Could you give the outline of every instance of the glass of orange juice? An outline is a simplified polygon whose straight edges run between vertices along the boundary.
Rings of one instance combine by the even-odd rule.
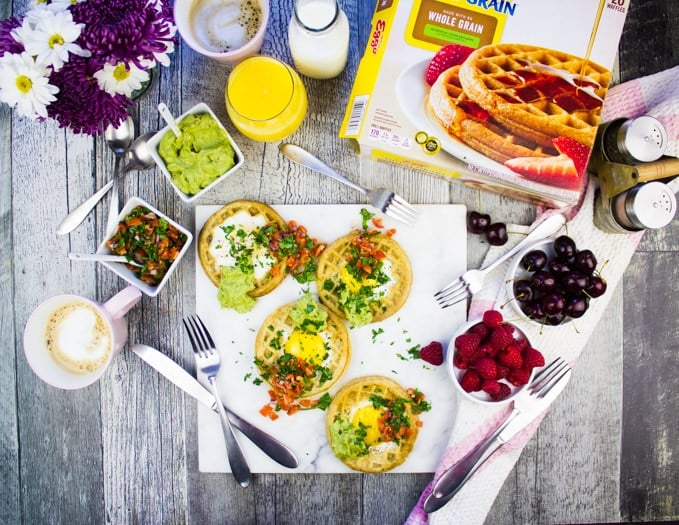
[[[246,136],[257,141],[275,141],[286,137],[294,132],[299,127],[306,115],[308,103],[306,91],[300,77],[290,66],[272,57],[259,55],[245,59],[233,68],[227,80],[225,95],[227,112],[235,127]]]

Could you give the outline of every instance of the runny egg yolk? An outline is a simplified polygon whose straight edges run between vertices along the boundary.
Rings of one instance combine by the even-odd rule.
[[[347,287],[350,292],[355,294],[359,292],[362,286],[366,286],[372,288],[376,287],[378,282],[374,279],[364,279],[359,281],[351,275],[345,265],[340,271],[340,279]]]
[[[326,350],[323,338],[317,334],[312,334],[298,330],[294,330],[288,338],[285,344],[285,351],[309,363],[321,365],[324,360]]]
[[[366,431],[365,444],[370,446],[380,441],[379,418],[383,415],[383,411],[374,407],[370,404],[368,404],[357,409],[354,414],[352,421],[352,424],[358,428],[361,424]]]

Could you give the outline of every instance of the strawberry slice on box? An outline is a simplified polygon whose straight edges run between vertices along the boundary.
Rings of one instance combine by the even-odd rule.
[[[566,155],[572,159],[576,170],[577,174],[582,177],[584,176],[587,168],[590,152],[590,148],[573,139],[566,137],[557,137],[551,141],[559,152]]]
[[[451,44],[443,47],[435,54],[428,65],[426,73],[426,83],[431,86],[442,72],[454,66],[462,64],[474,50],[473,48],[457,44]]]
[[[575,190],[579,189],[586,172],[590,149],[579,142],[567,137],[559,137],[552,140],[560,155],[557,156],[545,157],[526,157],[510,159],[504,163],[506,167],[530,180],[562,188]]]

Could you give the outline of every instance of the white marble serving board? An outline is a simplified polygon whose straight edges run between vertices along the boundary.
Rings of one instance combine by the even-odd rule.
[[[409,254],[413,269],[413,282],[409,299],[398,313],[382,322],[350,330],[352,360],[344,378],[331,391],[331,396],[346,380],[373,373],[388,376],[405,386],[419,388],[431,403],[432,410],[422,415],[423,424],[413,451],[405,462],[390,472],[434,472],[447,443],[455,421],[456,409],[455,392],[443,365],[437,367],[409,357],[408,349],[418,344],[423,346],[437,339],[444,347],[456,328],[466,320],[465,303],[443,310],[434,301],[433,294],[453,278],[466,270],[467,238],[465,222],[466,208],[460,205],[418,205],[419,217],[416,226],[407,226],[384,215],[384,228],[397,228],[395,238]],[[253,310],[245,314],[221,308],[216,297],[217,288],[208,280],[198,260],[196,266],[196,309],[212,334],[223,360],[218,379],[224,402],[242,416],[279,439],[296,453],[300,464],[295,470],[282,467],[259,450],[242,435],[238,437],[253,472],[268,473],[296,472],[313,473],[353,472],[334,456],[327,443],[325,432],[325,412],[318,409],[303,411],[290,416],[282,414],[275,422],[261,415],[258,410],[268,401],[267,384],[255,385],[253,380],[259,376],[253,361],[253,350],[256,333],[266,316],[279,306],[296,300],[305,288],[289,277],[273,292],[259,299]],[[274,207],[286,221],[293,220],[306,226],[310,235],[329,243],[361,225],[360,205],[279,205]],[[200,472],[229,472],[220,422],[217,414],[199,404],[198,409],[199,467]],[[200,232],[205,220],[221,206],[196,206],[196,232]],[[317,295],[315,284],[305,286]]]

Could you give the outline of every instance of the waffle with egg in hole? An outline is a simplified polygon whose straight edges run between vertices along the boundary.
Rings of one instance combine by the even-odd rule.
[[[401,401],[411,399],[408,391],[395,381],[388,377],[377,375],[370,375],[353,379],[345,384],[335,395],[327,410],[326,421],[326,436],[333,452],[340,460],[353,470],[370,473],[386,472],[403,463],[413,449],[418,433],[419,416],[414,413],[411,402],[398,403],[402,408],[402,421],[407,421],[407,425],[398,427],[400,436],[385,437],[380,428],[385,424],[384,417],[388,410],[386,406],[376,406],[373,400],[377,398],[380,402]],[[345,434],[357,433],[349,438],[355,444],[357,439],[362,442],[362,451],[356,454],[346,453],[346,447],[340,441],[340,433]],[[389,419],[385,426],[389,427]]]
[[[348,319],[347,308],[361,308],[368,311],[369,322],[382,321],[397,312],[405,303],[409,295],[412,282],[412,269],[409,257],[399,243],[390,236],[376,230],[356,230],[332,242],[319,257],[317,272],[317,280],[320,302],[334,313]],[[362,266],[357,262],[370,259],[370,263],[366,266]],[[348,300],[352,303],[342,303],[341,296]]]
[[[200,232],[197,247],[200,263],[212,283],[218,287],[220,283],[221,267],[226,266],[233,266],[237,264],[235,255],[251,250],[251,254],[247,256],[255,269],[253,290],[248,293],[252,297],[263,296],[276,288],[286,276],[284,260],[278,260],[269,252],[268,247],[258,243],[256,239],[256,231],[267,225],[272,224],[283,230],[287,229],[285,221],[273,208],[261,202],[242,200],[237,200],[226,205],[209,217]],[[227,239],[225,229],[232,229]],[[239,230],[243,235],[238,235]]]
[[[316,404],[314,399],[328,390],[342,378],[350,362],[351,352],[349,333],[343,320],[314,300],[314,307],[319,309],[325,319],[320,325],[316,322],[313,330],[297,325],[291,314],[297,302],[286,304],[273,311],[263,322],[255,338],[255,362],[262,376],[272,388],[270,392],[271,400],[276,406],[290,414],[301,408],[312,408]]]
[[[429,95],[427,107],[434,117],[446,130],[449,135],[463,142],[477,151],[498,162],[503,163],[510,159],[520,157],[545,157],[559,153],[553,148],[546,148],[529,139],[518,136],[507,129],[491,118],[490,114],[468,98],[461,87],[459,76],[459,65],[442,72],[432,86]]]
[[[501,43],[481,47],[469,55],[459,70],[460,83],[466,96],[488,112],[495,120],[518,136],[527,137],[547,147],[553,147],[552,139],[558,137],[568,137],[583,144],[593,144],[600,119],[603,101],[611,76],[609,70],[595,63],[561,51],[522,44]]]

